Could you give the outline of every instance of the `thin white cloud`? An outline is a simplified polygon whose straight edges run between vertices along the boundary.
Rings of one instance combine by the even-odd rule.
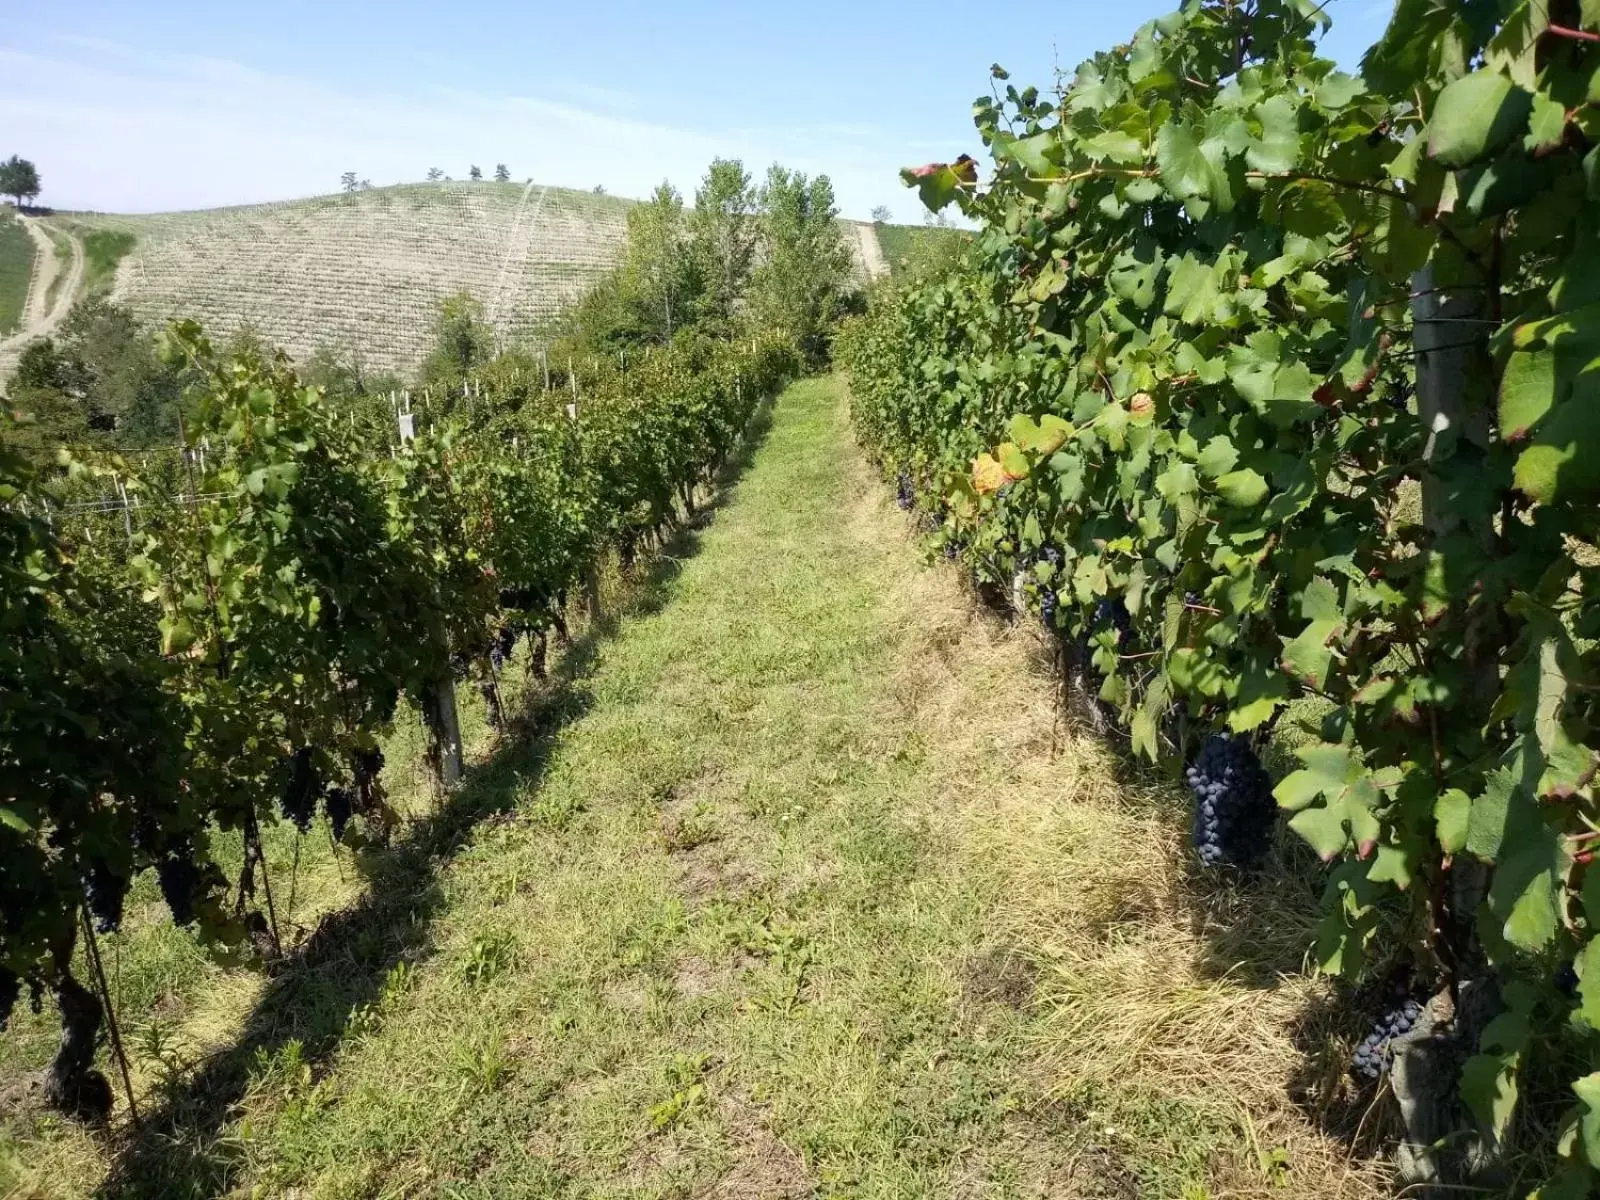
[[[758,177],[773,160],[804,172],[829,174],[845,214],[862,218],[880,202],[912,210],[896,176],[908,149],[856,123],[689,130],[639,117],[648,100],[616,90],[584,86],[557,97],[478,93],[427,85],[410,94],[340,86],[261,70],[223,57],[146,55],[100,39],[63,36],[49,52],[0,47],[0,122],[12,147],[38,164],[46,190],[40,201],[64,209],[147,212],[281,199],[330,192],[348,169],[378,185],[420,179],[432,165],[459,179],[474,162],[486,170],[505,161],[515,178],[580,188],[603,184],[612,194],[642,196],[665,178],[689,195],[711,157],[740,157]]]

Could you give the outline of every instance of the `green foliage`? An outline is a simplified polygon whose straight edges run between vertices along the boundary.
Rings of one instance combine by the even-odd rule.
[[[420,379],[423,384],[448,392],[458,389],[473,369],[488,362],[494,355],[494,332],[486,321],[482,304],[463,291],[440,302],[436,346],[422,364]]]
[[[195,797],[178,787],[183,758],[179,714],[161,686],[164,670],[150,645],[130,644],[118,622],[94,619],[115,612],[119,601],[77,570],[35,508],[31,515],[19,506],[36,483],[29,468],[0,441],[0,625],[7,634],[0,642],[0,910],[6,917],[0,936],[0,973],[53,987],[69,976],[85,878],[101,872],[123,882],[161,857],[170,841],[195,828],[201,816]]]
[[[1277,794],[1292,826],[1331,866],[1319,962],[1348,975],[1410,957],[1444,983],[1486,955],[1516,1016],[1488,1027],[1462,1094],[1495,1129],[1510,1130],[1520,1077],[1595,1056],[1594,1025],[1551,985],[1551,962],[1575,960],[1582,977],[1600,914],[1587,849],[1596,824],[1594,541],[1600,536],[1594,382],[1600,375],[1600,241],[1593,228],[1600,44],[1533,5],[1401,5],[1360,80],[1315,55],[1315,7],[1291,0],[1245,4],[1193,3],[1080,66],[1060,102],[1014,86],[975,107],[994,173],[981,184],[971,160],[905,172],[932,207],[956,203],[982,226],[971,258],[887,294],[845,336],[861,437],[889,471],[907,470],[982,578],[1058,595],[1061,636],[1090,638],[1100,598],[1124,600],[1141,653],[1101,640],[1093,660],[1138,752],[1170,763],[1208,726],[1263,732],[1304,698],[1326,711]],[[1427,342],[1469,364],[1455,387],[1416,399],[1413,348]],[[1481,908],[1451,911],[1463,854],[1493,869]],[[1564,1157],[1580,1190],[1600,1159],[1572,1137],[1541,1151]],[[1418,419],[1442,403],[1455,415],[1441,426]]]
[[[552,367],[591,361],[639,360],[642,349],[663,347],[684,334],[731,336],[740,328],[784,330],[813,366],[823,360],[833,325],[848,306],[851,259],[837,224],[831,187],[825,176],[812,181],[774,165],[765,186],[756,190],[740,161],[717,159],[709,167],[689,211],[672,186],[663,183],[648,201],[629,209],[628,251],[622,263],[581,298],[557,325],[550,355]]]
[[[629,208],[627,253],[617,268],[591,288],[565,316],[559,326],[554,359],[563,362],[569,357],[598,355],[609,359],[631,348],[667,345],[676,334],[698,322],[707,281],[702,268],[710,263],[692,249],[682,196],[664,182],[647,202]]]
[[[875,229],[881,250],[890,267],[890,279],[900,282],[907,278],[938,274],[948,269],[953,259],[966,252],[972,241],[970,232],[945,225],[923,226],[880,224]]]
[[[19,207],[26,202],[36,198],[42,189],[37,169],[33,163],[14,154],[10,158],[0,163],[0,195],[12,196]]]
[[[175,323],[159,339],[163,368],[185,383],[181,454],[131,464],[81,451],[64,477],[44,481],[8,448],[17,440],[8,426],[0,453],[1,620],[7,631],[0,706],[0,912],[0,981],[57,986],[66,976],[79,912],[90,889],[122,895],[144,866],[188,868],[162,874],[162,888],[181,923],[197,919],[203,939],[234,945],[246,936],[261,826],[272,819],[299,757],[310,762],[318,793],[341,787],[372,837],[392,823],[382,790],[358,765],[391,730],[403,696],[419,702],[480,661],[507,622],[542,630],[607,545],[659,530],[673,502],[723,461],[754,409],[794,366],[783,338],[681,339],[639,372],[586,378],[580,419],[567,415],[563,394],[523,393],[489,418],[459,419],[443,405],[414,416],[415,435],[398,440],[393,412],[369,391],[337,407],[246,331],[220,353],[193,323]],[[24,356],[24,387],[69,396],[83,364],[46,341]],[[99,496],[113,485],[140,500],[137,523],[118,512],[114,530],[91,513],[48,526],[39,514]],[[247,849],[235,888],[209,850],[214,830],[241,832]],[[470,395],[496,370],[468,335],[453,364]],[[70,335],[85,346],[116,321],[117,309],[88,305]],[[473,333],[476,317],[464,304],[446,314]]]
[[[649,201],[628,210],[628,251],[622,270],[622,287],[633,332],[631,341],[663,344],[670,341],[675,330],[689,324],[705,285],[700,270],[687,245],[683,198],[667,183],[660,184]]]
[[[178,437],[177,407],[182,385],[179,370],[156,360],[152,335],[141,328],[127,309],[95,296],[77,302],[58,328],[56,337],[37,340],[24,349],[9,388],[8,405],[27,421],[13,428],[13,444],[37,463],[52,464],[60,447],[135,449],[173,445]]]
[[[705,286],[701,318],[724,325],[733,318],[736,302],[745,294],[753,264],[758,232],[756,221],[757,196],[750,177],[739,160],[714,159],[696,195],[694,208],[689,217],[690,255]]]
[[[33,239],[19,221],[5,214],[0,214],[0,337],[15,331],[20,324],[35,263],[36,247]]]
[[[109,291],[114,283],[117,269],[121,261],[136,246],[137,236],[130,231],[97,229],[83,234],[81,240],[85,260],[83,288],[86,294],[92,296]]]
[[[749,291],[749,307],[758,324],[788,331],[808,363],[817,364],[826,360],[833,322],[844,312],[852,260],[839,226],[831,181],[823,174],[812,179],[774,163],[760,192],[764,259],[752,274]]]

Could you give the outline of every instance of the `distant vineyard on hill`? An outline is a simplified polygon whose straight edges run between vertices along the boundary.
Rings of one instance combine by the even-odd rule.
[[[625,245],[630,200],[580,191],[491,181],[403,185],[282,203],[142,216],[73,214],[67,218],[78,233],[132,233],[136,242],[119,264],[111,294],[146,321],[192,316],[222,334],[246,325],[299,359],[325,345],[356,351],[369,369],[407,371],[420,361],[431,342],[440,299],[465,289],[482,302],[498,336],[509,339],[535,329],[577,296],[615,261]],[[871,227],[847,223],[860,277],[885,271]]]
[[[147,216],[74,216],[75,226],[134,234],[136,242],[117,270],[112,295],[149,321],[189,315],[224,334],[245,324],[299,358],[328,343],[357,351],[370,368],[404,370],[426,353],[441,298],[465,289],[484,303],[497,333],[512,336],[549,318],[615,261],[625,241],[628,201],[590,193],[517,184],[477,182],[404,185],[292,202]]]

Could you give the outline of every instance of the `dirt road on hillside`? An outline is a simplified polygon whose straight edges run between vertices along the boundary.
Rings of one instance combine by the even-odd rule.
[[[58,290],[54,304],[50,304],[50,294],[62,267],[56,255],[50,227],[39,218],[18,216],[37,246],[34,268],[20,326],[16,332],[0,341],[0,386],[8,381],[23,348],[34,339],[49,336],[64,319],[81,287],[85,268],[84,246],[77,237],[60,230],[69,241],[72,253],[66,276]]]
[[[889,275],[889,265],[882,251],[875,227],[869,223],[855,223],[861,261],[870,281]]]

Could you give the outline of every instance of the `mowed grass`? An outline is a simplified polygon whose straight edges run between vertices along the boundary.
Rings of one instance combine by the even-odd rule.
[[[18,329],[22,318],[36,255],[36,245],[21,223],[5,210],[0,210],[0,337]]]
[[[137,235],[124,230],[96,229],[86,233],[81,237],[85,258],[83,289],[85,294],[94,295],[109,292],[114,284],[117,269],[123,259],[136,245]]]
[[[52,227],[47,227],[46,231],[50,238],[53,249],[53,256],[57,262],[56,271],[45,294],[44,307],[46,313],[54,312],[62,288],[69,279],[73,253],[72,239],[67,233]]]
[[[306,912],[329,914],[273,980],[216,966],[179,971],[170,998],[150,1005],[178,1041],[167,1070],[147,1034],[134,1045],[146,1124],[99,1139],[32,1110],[8,1123],[0,1188],[18,1196],[643,1197],[1361,1197],[1381,1194],[1383,1171],[1350,1158],[1287,1100],[1323,992],[1295,972],[1316,887],[1281,870],[1254,891],[1196,878],[1185,863],[1179,802],[1062,721],[1036,636],[976,614],[950,571],[925,569],[909,525],[850,445],[841,385],[809,379],[782,395],[749,470],[647,575],[613,588],[610,620],[578,640],[553,682],[529,688],[517,732],[496,743],[474,715],[476,766],[463,792],[438,809],[415,797],[416,818],[388,852],[367,857],[372,894],[329,858],[300,876]],[[403,790],[414,747],[391,753],[390,783]],[[290,842],[272,850],[280,896]]]

